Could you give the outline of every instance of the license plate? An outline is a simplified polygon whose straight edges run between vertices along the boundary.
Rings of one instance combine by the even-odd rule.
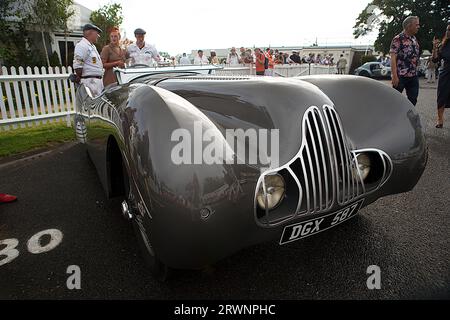
[[[279,245],[285,244],[313,235],[331,228],[355,216],[358,211],[363,203],[364,199],[358,201],[336,212],[317,218],[290,225],[285,227],[282,234]]]

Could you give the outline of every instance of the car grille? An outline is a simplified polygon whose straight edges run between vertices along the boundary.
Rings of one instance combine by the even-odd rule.
[[[317,213],[331,209],[336,202],[340,205],[345,205],[364,193],[364,186],[359,175],[352,174],[357,170],[355,156],[351,151],[346,140],[340,119],[334,108],[326,105],[322,108],[312,107],[307,110],[303,119],[303,142],[299,153],[294,161],[289,164],[290,171],[303,193],[303,198],[297,212],[300,214]]]
[[[259,179],[255,195],[263,182],[265,176],[276,173],[281,174],[284,178],[294,182],[289,185],[297,185],[299,191],[294,195],[298,197],[295,210],[288,210],[290,215],[280,214],[280,210],[276,208],[271,211],[258,208],[255,200],[255,212],[258,224],[266,226],[274,226],[302,215],[315,214],[329,211],[335,206],[344,206],[352,202],[366,193],[366,188],[358,171],[356,155],[358,151],[352,151],[347,140],[339,115],[332,106],[325,105],[321,107],[311,106],[304,114],[302,124],[302,144],[300,150],[294,158],[282,167],[265,171]],[[384,168],[383,177],[375,188],[371,188],[370,193],[381,186],[389,176],[391,171],[390,159],[384,152],[374,149],[369,149],[378,153],[382,160]]]

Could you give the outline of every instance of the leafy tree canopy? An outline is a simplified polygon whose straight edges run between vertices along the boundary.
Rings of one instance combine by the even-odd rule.
[[[119,27],[122,23],[123,19],[122,8],[121,4],[113,3],[112,4],[108,4],[91,13],[90,20],[103,31],[96,45],[99,51],[109,42],[109,31],[114,27]]]
[[[447,23],[450,18],[450,5],[448,0],[372,0],[360,14],[356,20],[354,28],[354,34],[355,38],[365,35],[373,30],[379,28],[379,33],[374,45],[376,50],[388,54],[392,38],[403,30],[402,23],[406,17],[411,15],[420,17],[420,30],[417,35],[418,40],[421,47],[421,51],[426,50],[431,51],[433,37],[443,37]]]
[[[40,65],[41,63],[39,55],[35,55],[30,49],[32,45],[31,41],[27,41],[28,34],[26,25],[23,21],[23,10],[22,6],[17,4],[17,1],[11,0],[0,0],[0,61],[3,65],[8,67],[13,65],[18,66],[22,65],[31,66]],[[14,28],[10,18],[15,19]]]
[[[42,66],[47,59],[47,65],[51,65],[48,57],[42,53],[48,52],[44,41],[45,37],[44,35],[57,29],[66,30],[67,21],[74,13],[72,8],[73,0],[31,0],[27,1],[7,0],[0,0],[0,58],[5,66]],[[45,51],[41,52],[34,42],[30,34],[33,31],[39,31],[42,35],[42,40]]]

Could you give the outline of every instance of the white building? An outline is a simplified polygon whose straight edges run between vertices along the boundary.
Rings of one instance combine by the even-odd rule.
[[[79,4],[74,1],[74,14],[71,18],[68,23],[69,31],[67,38],[68,46],[68,65],[72,65],[75,44],[82,39],[83,33],[82,28],[85,24],[90,23],[90,16],[93,11]],[[65,62],[65,37],[63,30],[56,30],[50,34],[51,40],[51,53],[55,51],[58,55],[60,61],[64,66]]]

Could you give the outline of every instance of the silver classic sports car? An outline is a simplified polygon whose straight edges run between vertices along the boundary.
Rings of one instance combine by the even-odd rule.
[[[376,79],[390,79],[391,77],[391,67],[385,66],[382,63],[378,62],[368,62],[355,69],[354,74],[356,75],[373,78]]]
[[[410,191],[416,184],[424,171],[427,159],[427,150],[419,118],[412,104],[395,90],[374,80],[352,76],[313,76],[294,78],[253,77],[249,76],[227,77],[212,75],[215,66],[116,70],[119,83],[108,88],[98,97],[92,97],[86,86],[79,87],[77,93],[76,133],[79,140],[86,145],[108,197],[123,197],[122,214],[132,222],[151,270],[160,278],[166,278],[169,269],[198,269],[218,261],[245,247],[266,241],[276,241],[282,245],[311,236],[343,223],[357,214],[359,209],[386,195]]]

